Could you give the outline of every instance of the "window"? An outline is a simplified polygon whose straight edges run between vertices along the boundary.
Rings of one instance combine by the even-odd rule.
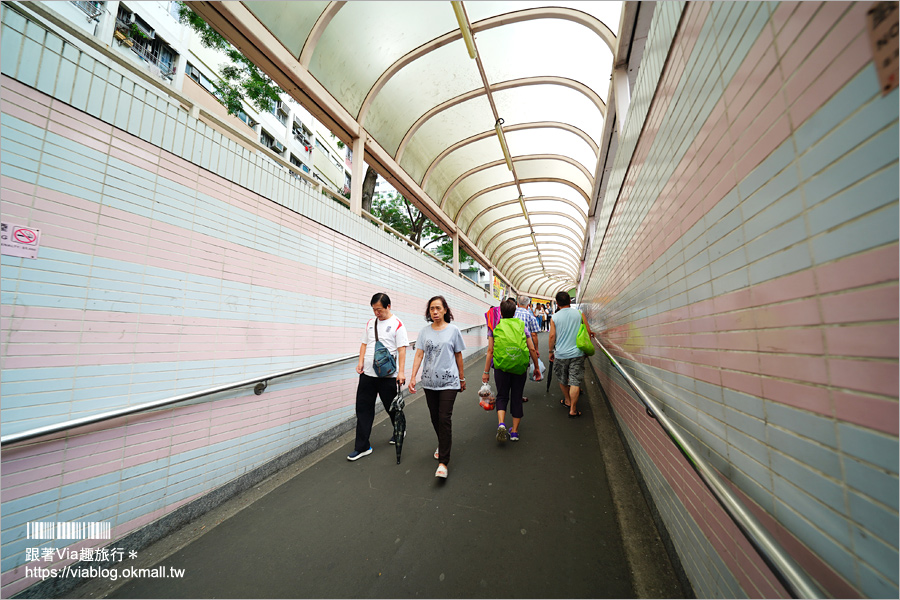
[[[218,97],[218,93],[213,82],[209,79],[195,66],[192,63],[188,62],[186,68],[186,74],[192,79],[206,89],[211,94]]]
[[[86,14],[88,18],[88,21],[93,21],[98,20],[103,11],[104,1],[77,1],[73,0],[72,3]]]
[[[302,145],[307,153],[311,151],[312,146],[308,139],[308,132],[302,124],[295,119],[292,126],[292,132],[294,139]]]
[[[264,146],[269,147],[273,144],[275,140],[273,136],[269,134],[265,129],[261,129],[260,139],[260,143]]]
[[[286,105],[280,101],[273,104],[273,106],[270,111],[277,118],[279,122],[285,125],[287,124],[288,115],[288,111]]]
[[[157,35],[155,30],[143,19],[120,3],[116,20],[116,38],[123,44],[127,44],[136,55],[151,66],[151,72],[161,77],[172,80],[176,71],[178,54],[163,40]]]
[[[254,128],[257,124],[245,111],[239,110],[236,116],[251,128]]]

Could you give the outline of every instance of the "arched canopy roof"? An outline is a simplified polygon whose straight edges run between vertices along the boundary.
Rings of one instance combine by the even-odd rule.
[[[542,297],[574,286],[578,279],[598,164],[622,3],[575,1],[554,3],[505,1],[452,2],[440,1],[393,2],[379,1],[322,2],[324,1],[190,2],[194,9],[347,143],[359,137],[365,141],[365,159],[448,233],[459,233],[461,246],[521,292]],[[463,32],[472,33],[473,59]]]

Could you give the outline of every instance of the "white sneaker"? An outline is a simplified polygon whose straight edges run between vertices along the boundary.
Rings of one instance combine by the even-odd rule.
[[[362,452],[356,451],[352,452],[351,454],[347,456],[347,460],[352,461],[358,460],[358,459],[368,455],[374,451],[371,446],[367,450]]]
[[[434,459],[438,460],[439,458],[439,449],[436,449],[433,456],[434,456]]]
[[[446,466],[442,464],[440,464],[437,469],[435,473],[435,477],[447,479],[448,475],[448,470]]]

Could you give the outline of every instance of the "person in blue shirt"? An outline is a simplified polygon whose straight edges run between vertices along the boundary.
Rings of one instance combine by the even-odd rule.
[[[551,322],[549,339],[550,357],[563,397],[560,403],[569,408],[569,418],[581,417],[582,413],[577,410],[577,404],[584,378],[584,353],[576,346],[576,338],[580,325],[584,323],[590,336],[595,336],[581,312],[571,307],[571,297],[567,292],[562,291],[556,294],[556,302],[559,308],[554,314]]]

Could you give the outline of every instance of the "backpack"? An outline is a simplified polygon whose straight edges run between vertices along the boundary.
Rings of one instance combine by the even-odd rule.
[[[513,374],[525,374],[530,358],[524,332],[524,324],[519,318],[503,318],[495,327],[493,333],[494,341],[493,360],[495,368]]]
[[[383,343],[378,340],[378,320],[376,317],[374,326],[376,339],[373,362],[373,369],[378,377],[390,377],[396,373],[397,369],[396,360]]]

